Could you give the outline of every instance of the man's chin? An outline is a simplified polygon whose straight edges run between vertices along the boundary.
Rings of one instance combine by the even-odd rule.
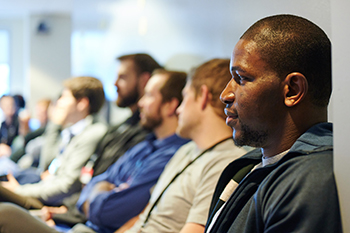
[[[122,108],[129,107],[124,104],[126,103],[122,103],[124,102],[117,99],[116,104],[118,107]]]
[[[238,131],[234,129],[233,130],[233,140],[236,146],[240,147],[245,146],[250,146],[251,141],[249,139],[248,137],[247,139],[245,134],[244,136],[244,132]]]
[[[233,140],[236,146],[241,147],[246,145],[244,141],[243,142],[242,138],[236,136],[234,132],[233,133]]]
[[[233,139],[236,146],[240,147],[245,146],[249,146],[259,148],[264,146],[262,145],[265,145],[267,138],[267,133],[264,131],[244,131],[240,134],[235,133],[235,130],[233,134]]]

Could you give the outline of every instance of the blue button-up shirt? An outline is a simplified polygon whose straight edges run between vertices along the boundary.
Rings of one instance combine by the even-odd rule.
[[[98,195],[92,200],[90,200],[89,217],[87,225],[98,232],[113,232],[134,216],[138,215],[146,206],[150,197],[150,188],[157,182],[158,178],[169,160],[173,156],[177,149],[188,141],[179,137],[175,134],[167,138],[161,140],[157,140],[154,134],[149,134],[145,140],[128,150],[119,160],[109,167],[107,171],[93,178],[83,190],[77,203],[78,210],[82,211],[82,205],[87,199],[91,191],[96,184],[101,181],[107,181],[114,184],[117,188],[121,183],[127,183],[129,187],[125,189],[114,189],[108,192],[104,192]]]

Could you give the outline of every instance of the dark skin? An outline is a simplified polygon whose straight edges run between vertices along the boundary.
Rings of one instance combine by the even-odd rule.
[[[268,63],[260,58],[259,51],[254,41],[239,40],[233,52],[231,62],[231,68],[232,78],[223,91],[220,98],[226,106],[225,110],[227,117],[226,122],[233,130],[233,138],[238,141],[243,145],[261,147],[262,151],[264,157],[271,157],[289,149],[300,136],[308,129],[312,126],[318,123],[327,121],[327,107],[315,107],[311,102],[308,93],[308,83],[306,77],[302,74],[298,72],[293,72],[282,78],[278,76],[273,70],[269,69]],[[260,135],[254,142],[244,135]]]

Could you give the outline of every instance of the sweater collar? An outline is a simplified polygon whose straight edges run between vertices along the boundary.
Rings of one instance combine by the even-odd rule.
[[[300,136],[292,146],[288,154],[294,152],[298,153],[305,154],[315,151],[322,151],[327,150],[333,148],[333,127],[332,123],[320,123],[313,126]],[[262,156],[261,149],[259,148],[247,153],[242,158],[257,160],[261,160]]]

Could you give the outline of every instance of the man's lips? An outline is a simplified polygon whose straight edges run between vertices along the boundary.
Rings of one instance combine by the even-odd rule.
[[[229,109],[225,108],[224,111],[226,116],[230,118],[235,118],[233,119],[238,118],[238,114],[233,111]]]
[[[234,123],[237,118],[238,120],[238,115],[236,113],[229,109],[224,109],[224,111],[227,117],[226,120],[226,124],[229,126],[233,127],[236,124]]]

